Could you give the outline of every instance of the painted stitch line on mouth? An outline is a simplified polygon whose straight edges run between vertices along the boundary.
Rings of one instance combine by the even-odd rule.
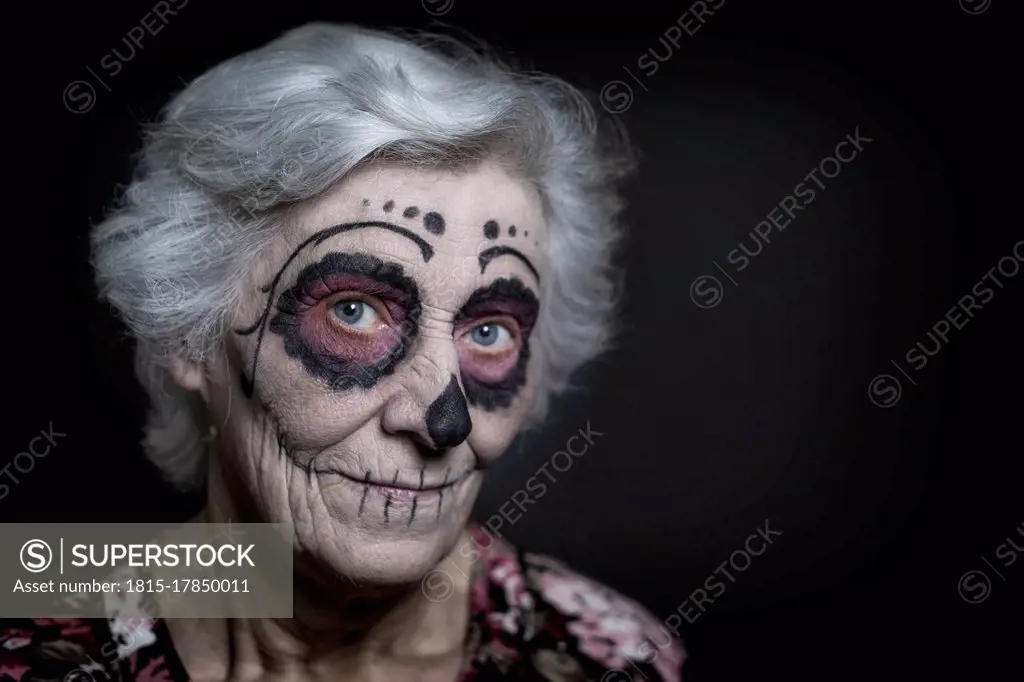
[[[361,516],[364,510],[366,499],[369,491],[369,487],[367,484],[364,488],[360,503],[358,514]],[[367,470],[364,477],[363,482],[368,482],[371,474],[370,470]],[[311,473],[313,468],[310,468]]]
[[[437,509],[436,519],[440,518],[443,501],[443,486],[440,490]],[[442,486],[447,482],[449,473],[448,469],[445,470],[445,476],[443,481]]]

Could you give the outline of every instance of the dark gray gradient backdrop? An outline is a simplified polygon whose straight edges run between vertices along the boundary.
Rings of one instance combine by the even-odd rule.
[[[481,521],[497,513],[586,424],[603,434],[565,473],[548,466],[547,493],[501,530],[514,543],[558,556],[667,617],[766,521],[782,535],[710,605],[682,630],[692,656],[687,679],[714,680],[776,672],[804,678],[919,676],[926,667],[983,678],[1002,671],[1024,575],[1012,565],[984,604],[967,604],[956,583],[1020,525],[1019,422],[1021,273],[1003,288],[916,373],[903,357],[1021,238],[1017,162],[1008,125],[1012,109],[1004,1],[972,15],[954,0],[893,8],[852,3],[757,3],[731,0],[647,77],[636,62],[649,47],[667,55],[658,38],[687,11],[688,4],[553,10],[551,2],[499,7],[457,0],[444,19],[595,92],[614,79],[631,85],[633,98],[621,116],[642,154],[641,172],[629,187],[628,283],[618,348],[578,374],[579,391],[556,402],[544,428],[520,440],[491,474],[476,510]],[[429,19],[418,2],[348,7],[294,3],[275,8],[193,1],[100,89],[90,112],[76,116],[61,106],[58,95],[71,80],[84,78],[150,7],[145,3],[61,15],[69,37],[48,41],[53,73],[32,111],[56,120],[70,172],[49,185],[73,215],[29,231],[58,274],[24,263],[31,300],[60,301],[59,309],[17,306],[32,332],[12,335],[23,356],[10,455],[50,421],[69,437],[0,500],[2,520],[143,520],[185,515],[195,506],[164,487],[137,447],[145,400],[131,376],[130,343],[94,297],[86,260],[86,229],[128,175],[128,156],[137,146],[138,122],[154,117],[169,93],[216,62],[313,18],[425,27]],[[780,232],[739,272],[726,259],[741,242],[755,248],[749,233],[856,128],[872,141]],[[900,401],[884,410],[869,401],[868,383],[882,372],[902,381]],[[704,274],[724,284],[719,305],[701,309],[691,298],[691,283]],[[87,20],[97,27],[86,36],[74,30]]]

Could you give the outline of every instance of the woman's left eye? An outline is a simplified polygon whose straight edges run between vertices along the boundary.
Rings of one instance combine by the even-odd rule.
[[[367,329],[372,327],[378,318],[376,311],[369,305],[365,302],[360,300],[351,299],[340,301],[334,305],[333,310],[335,316],[345,325],[361,329]]]
[[[493,350],[499,349],[508,344],[512,339],[512,335],[508,328],[503,325],[495,323],[487,323],[476,327],[472,329],[469,335],[473,342],[483,347]]]

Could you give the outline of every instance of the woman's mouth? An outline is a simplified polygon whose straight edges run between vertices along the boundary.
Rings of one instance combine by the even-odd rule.
[[[390,481],[377,480],[369,470],[360,479],[342,470],[326,467],[312,470],[317,474],[327,476],[340,476],[364,488],[364,493],[383,497],[395,504],[410,503],[415,499],[422,504],[441,497],[446,491],[462,481],[472,473],[472,469],[453,477],[447,470],[442,478],[435,480],[425,479],[423,471],[417,472],[415,481],[399,480],[398,471]]]

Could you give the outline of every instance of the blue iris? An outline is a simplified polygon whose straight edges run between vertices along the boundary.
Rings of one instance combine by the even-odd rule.
[[[364,315],[367,306],[364,302],[356,300],[339,301],[334,307],[334,314],[343,322],[353,325],[358,324]]]
[[[482,346],[490,346],[497,342],[499,335],[499,327],[495,325],[482,325],[473,329],[471,336],[474,342]]]

